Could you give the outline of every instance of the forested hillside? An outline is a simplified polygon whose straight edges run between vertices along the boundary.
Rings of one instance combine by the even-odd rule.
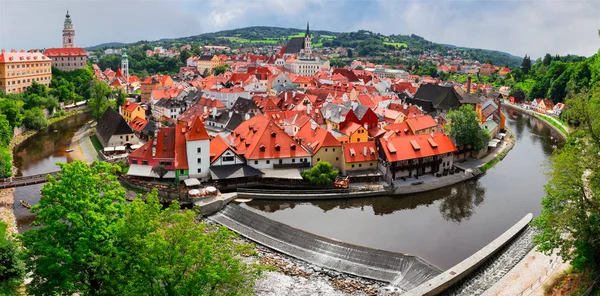
[[[432,42],[416,35],[392,35],[388,36],[364,30],[353,32],[343,33],[319,30],[311,30],[312,44],[316,47],[344,47],[353,49],[358,56],[377,56],[407,47],[414,54],[419,54],[425,51],[435,51],[443,55],[454,49],[460,52],[464,57],[478,60],[482,62],[489,59],[496,65],[503,66],[516,67],[520,66],[521,58],[505,53],[491,50],[464,48]],[[165,47],[176,46],[182,46],[188,44],[224,45],[236,48],[251,45],[259,46],[266,45],[283,45],[290,37],[304,36],[305,29],[301,29],[258,26],[208,33],[192,36],[154,41],[140,41],[131,45],[146,44]],[[102,45],[92,47],[95,49]]]

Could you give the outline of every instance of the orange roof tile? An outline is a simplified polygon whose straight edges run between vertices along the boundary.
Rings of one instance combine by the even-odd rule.
[[[383,138],[379,140],[384,151],[388,161],[393,162],[427,157],[449,153],[453,153],[457,150],[450,137],[441,132],[433,132],[433,138],[429,135],[416,135],[396,137],[387,139]]]
[[[139,132],[147,125],[148,121],[137,116],[131,121],[130,126],[131,128],[136,131]]]
[[[437,122],[430,116],[428,115],[423,115],[425,116],[409,117],[406,121],[407,123],[413,132],[414,133],[421,130],[437,126]]]
[[[314,153],[318,152],[321,147],[339,147],[342,145],[330,132],[325,129],[318,126],[314,126],[311,124],[307,124],[297,131],[295,138],[299,140],[304,144]]]
[[[78,56],[84,56],[86,55],[86,51],[81,48],[49,48],[44,51],[44,55],[48,56],[49,57],[59,57]]]
[[[376,147],[374,141],[367,141],[369,142],[347,143],[342,144],[344,153],[345,162],[348,163],[364,162],[369,161],[374,161],[378,160],[378,156],[376,152]]]
[[[245,158],[250,160],[255,159],[271,159],[300,157],[309,157],[312,155],[298,144],[278,126],[266,117],[262,115],[257,115],[239,125],[229,137],[237,151],[245,156]]]
[[[211,163],[218,159],[223,153],[229,149],[234,152],[235,152],[233,149],[221,135],[217,135],[217,136],[210,140],[210,151]]]
[[[188,132],[186,134],[186,140],[189,141],[209,140],[210,138],[206,129],[200,118],[201,117],[196,117],[190,127]]]
[[[186,126],[181,124],[177,124],[175,128],[175,149],[174,158],[175,156],[174,163],[175,169],[179,170],[183,170],[188,169],[187,155],[186,148],[185,138]]]
[[[343,128],[340,132],[348,136],[350,136],[362,127],[362,126],[354,122],[349,122],[346,127]]]
[[[154,158],[157,159],[173,159],[175,155],[175,128],[167,127],[162,127],[157,134],[156,143],[156,148]]]
[[[123,104],[123,109],[129,112],[131,112],[135,111],[138,106],[139,108],[139,104],[132,102],[126,101],[124,105]]]

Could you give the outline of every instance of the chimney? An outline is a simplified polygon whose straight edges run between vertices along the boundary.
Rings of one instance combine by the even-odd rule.
[[[363,151],[363,155],[366,156],[367,154],[367,147],[364,147]]]
[[[471,90],[471,76],[468,76],[467,85],[467,95],[469,95]]]
[[[288,93],[286,90],[284,93],[284,101],[287,101],[288,97]]]
[[[246,113],[244,117],[246,122],[248,120],[250,119],[250,114]]]
[[[312,121],[311,122],[311,128],[312,130],[316,130],[317,126],[318,126],[316,122]]]

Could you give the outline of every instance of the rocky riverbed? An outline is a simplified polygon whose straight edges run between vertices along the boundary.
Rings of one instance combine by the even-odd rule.
[[[261,264],[274,267],[277,271],[270,271],[265,273],[263,278],[259,279],[255,285],[255,290],[258,295],[270,296],[283,295],[377,295],[380,287],[386,286],[386,283],[360,278],[331,270],[321,268],[273,251],[260,245],[256,245],[257,255],[251,258],[259,261]],[[239,238],[245,242],[253,243],[243,238]]]

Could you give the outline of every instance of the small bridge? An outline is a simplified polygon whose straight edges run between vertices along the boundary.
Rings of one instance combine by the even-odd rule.
[[[417,257],[398,253],[359,246],[320,236],[291,227],[234,204],[229,204],[219,212],[208,218],[223,225],[249,239],[276,251],[286,254],[314,265],[357,276],[393,284],[405,291],[412,289],[441,273],[439,269]]]
[[[55,176],[60,172],[56,171],[54,172],[34,175],[21,177],[16,177],[10,178],[0,179],[0,189],[12,188],[16,187],[27,186],[47,182],[47,176],[50,175]]]

